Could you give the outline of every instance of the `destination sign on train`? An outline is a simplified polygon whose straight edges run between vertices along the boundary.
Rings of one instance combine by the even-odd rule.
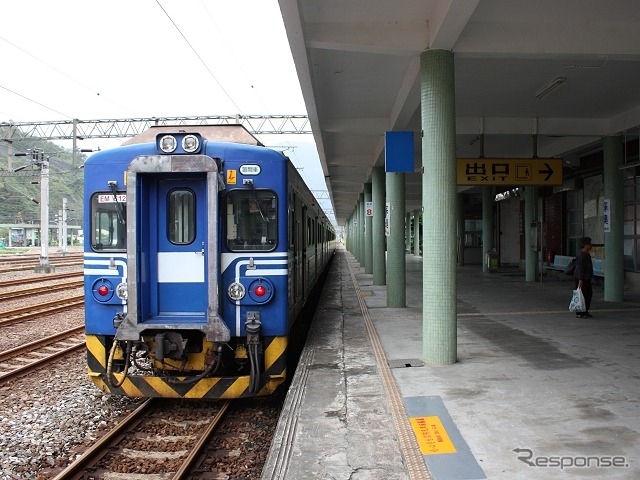
[[[457,159],[457,185],[524,185],[541,186],[562,185],[563,179],[563,164],[561,158],[529,159],[503,159],[470,158],[466,159]]]

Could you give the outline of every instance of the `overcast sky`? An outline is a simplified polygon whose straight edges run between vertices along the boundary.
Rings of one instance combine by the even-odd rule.
[[[306,114],[305,108],[277,0],[17,0],[2,3],[0,21],[0,121],[28,121],[206,115]],[[303,146],[286,151],[314,190],[327,190],[315,149]],[[264,144],[275,146],[295,146],[298,142],[313,143],[312,135],[281,136],[260,137]],[[103,140],[82,140],[80,148],[106,148],[111,145]]]

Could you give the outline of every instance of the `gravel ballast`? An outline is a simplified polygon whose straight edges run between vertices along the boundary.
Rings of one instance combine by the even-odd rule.
[[[0,480],[23,480],[52,478],[52,468],[64,465],[85,447],[91,444],[103,431],[115,425],[119,417],[132,411],[142,400],[106,395],[90,382],[87,375],[86,353],[82,351],[64,357],[27,376],[14,380],[0,387]],[[15,347],[83,324],[84,313],[81,307],[69,311],[58,313],[22,323],[0,327],[0,351],[5,351]],[[46,294],[47,283],[43,283],[43,291],[41,295],[0,302],[0,312],[48,300],[60,299],[82,293],[82,288]],[[0,280],[40,276],[32,271],[20,271],[0,274]],[[80,266],[56,268],[56,273],[83,271]],[[26,287],[17,286],[3,291],[12,290]]]

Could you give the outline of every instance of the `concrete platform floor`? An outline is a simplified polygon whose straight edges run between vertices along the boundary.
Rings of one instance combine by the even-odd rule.
[[[513,270],[503,273],[482,273],[481,265],[458,267],[457,283],[458,329],[458,362],[448,366],[424,366],[393,368],[394,377],[403,398],[439,397],[487,478],[500,479],[602,478],[613,479],[639,479],[640,474],[640,299],[628,296],[623,303],[603,302],[603,287],[595,285],[590,319],[579,319],[567,310],[573,286],[570,278],[544,278],[542,282],[525,282],[525,275]],[[386,308],[386,287],[372,286],[372,275],[367,275],[351,255],[347,254],[388,360],[422,359],[422,258],[407,254],[407,308]],[[440,473],[439,480],[463,478]]]
[[[386,308],[386,286],[372,286],[372,280],[350,253],[340,249],[337,253],[292,384],[262,476],[263,480],[319,479],[344,480],[437,480],[640,479],[640,298],[627,297],[623,303],[603,302],[603,288],[595,286],[591,319],[579,319],[567,309],[574,284],[568,277],[545,278],[543,282],[527,282],[521,272],[484,273],[478,264],[457,269],[457,363],[446,366],[429,366],[422,363],[422,258],[407,254],[407,308]]]

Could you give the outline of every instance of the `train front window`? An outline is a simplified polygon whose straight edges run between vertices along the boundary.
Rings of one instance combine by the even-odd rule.
[[[182,245],[187,245],[194,241],[196,234],[196,224],[195,195],[193,191],[184,189],[175,189],[170,192],[168,198],[168,238],[173,244]]]
[[[118,194],[118,204],[114,199],[113,193],[95,193],[91,199],[91,218],[93,224],[91,230],[91,245],[94,250],[111,252],[122,251],[126,251],[126,226],[123,222],[124,219],[122,214],[124,203],[126,199],[124,194]],[[119,212],[118,208],[122,208]]]
[[[227,246],[232,251],[244,251],[248,250],[259,251],[269,251],[275,249],[277,241],[277,197],[272,190],[233,190],[227,196],[226,210],[227,214]]]

